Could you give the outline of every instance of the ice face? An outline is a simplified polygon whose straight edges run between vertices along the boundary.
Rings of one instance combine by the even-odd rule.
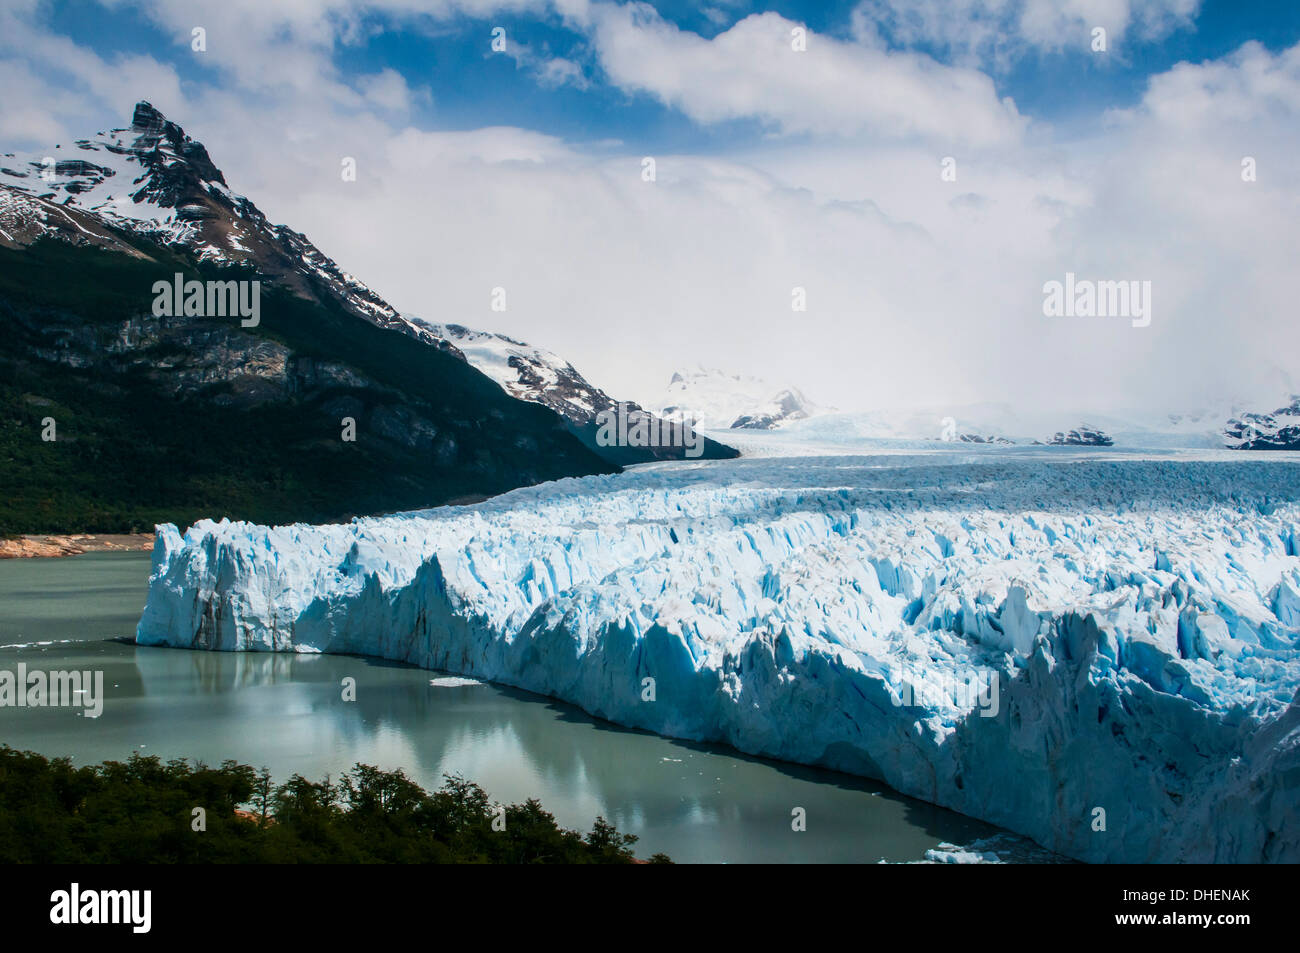
[[[613,722],[878,778],[901,791],[1024,833],[1050,849],[1091,861],[1300,861],[1300,466],[1286,461],[1085,459],[1067,451],[1046,456],[986,453],[958,467],[944,456],[894,455],[660,464],[518,490],[484,503],[322,526],[200,522],[183,534],[161,526],[138,642],[208,649],[362,653],[499,682],[566,700]]]

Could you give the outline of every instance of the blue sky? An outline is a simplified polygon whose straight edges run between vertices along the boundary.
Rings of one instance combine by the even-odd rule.
[[[534,129],[575,140],[617,139],[645,150],[715,150],[742,148],[763,139],[766,126],[757,119],[700,124],[651,96],[614,87],[593,59],[587,38],[564,23],[554,9],[423,18],[378,11],[361,17],[364,37],[335,44],[331,60],[343,74],[397,70],[412,87],[427,87],[432,97],[418,102],[410,119],[423,128],[470,129],[486,125],[506,125]],[[1300,4],[1284,0],[1203,0],[1193,20],[1152,37],[1126,35],[1106,58],[1094,56],[1080,44],[1071,49],[1021,48],[1007,62],[988,65],[999,95],[1013,98],[1022,115],[1064,123],[1097,115],[1109,107],[1129,107],[1140,99],[1149,77],[1184,61],[1195,63],[1222,57],[1251,39],[1276,52],[1300,42]],[[210,62],[190,55],[185,37],[132,4],[106,6],[94,0],[55,0],[40,4],[37,16],[47,27],[110,58],[121,54],[152,55],[170,64],[185,83],[221,83]],[[651,4],[666,21],[710,39],[754,13],[773,10],[821,35],[848,38],[857,1],[704,4],[664,0]],[[509,40],[577,63],[583,68],[583,85],[546,85],[510,58],[492,54],[488,47],[490,26],[505,26]],[[891,49],[918,51],[948,64],[957,59],[943,44],[898,37],[882,25],[883,38]]]

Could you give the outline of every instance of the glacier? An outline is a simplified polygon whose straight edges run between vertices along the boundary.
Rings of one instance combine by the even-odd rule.
[[[263,526],[225,520],[159,528],[137,643],[208,650],[353,653],[374,656],[553,696],[617,724],[875,778],[904,793],[1027,835],[1051,851],[1095,862],[1300,861],[1300,466],[1283,454],[1243,462],[1210,453],[1107,454],[1061,449],[981,448],[981,452],[897,452],[662,463],[520,489],[481,503],[320,525]],[[972,684],[993,686],[992,695],[960,690]]]

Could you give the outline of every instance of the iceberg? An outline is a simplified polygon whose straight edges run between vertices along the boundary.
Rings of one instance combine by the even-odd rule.
[[[1075,451],[1033,455],[1007,451],[964,457],[910,453],[662,463],[520,489],[484,502],[317,526],[201,521],[182,534],[172,524],[159,527],[138,643],[208,650],[365,654],[553,696],[617,724],[875,778],[907,794],[1016,831],[1057,853],[1097,863],[1300,861],[1300,469],[1285,460],[1092,458]]]

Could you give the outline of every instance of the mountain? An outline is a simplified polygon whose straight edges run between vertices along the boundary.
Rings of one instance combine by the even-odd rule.
[[[591,420],[598,411],[613,405],[614,401],[602,391],[592,385],[568,362],[553,352],[518,341],[501,334],[474,330],[458,324],[442,324],[407,315],[407,320],[428,333],[431,339],[451,344],[472,365],[494,381],[513,397],[545,405],[568,420]]]
[[[803,419],[812,416],[816,409],[798,389],[790,388],[778,392],[767,400],[738,416],[731,424],[731,429],[755,429],[768,430],[773,429],[788,421]]]
[[[1254,450],[1300,450],[1300,395],[1292,395],[1291,403],[1268,413],[1245,413],[1231,419],[1223,431],[1228,446],[1233,449]]]
[[[151,260],[148,256],[124,240],[92,214],[57,203],[48,198],[31,195],[0,182],[0,248],[17,249],[26,247],[45,237],[56,239],[75,245],[112,250],[141,260]]]
[[[841,453],[883,445],[921,449],[950,445],[989,446],[1066,446],[1078,448],[1223,449],[1223,423],[1228,414],[1208,411],[1174,417],[1153,410],[1114,415],[987,402],[979,404],[952,404],[923,407],[882,407],[871,411],[822,413],[803,420],[790,421],[772,432],[729,431],[728,437],[747,455],[785,455],[798,452]]]
[[[804,419],[828,411],[818,408],[794,387],[778,388],[757,377],[738,375],[701,367],[674,373],[664,393],[650,405],[658,414],[675,419],[695,420],[701,428],[712,430],[739,429],[774,429],[790,421]]]
[[[1067,432],[1057,432],[1045,443],[1055,446],[1093,446],[1108,447],[1114,444],[1113,439],[1103,431],[1087,425],[1083,425]]]
[[[251,201],[231,190],[205,148],[145,101],[135,106],[131,126],[74,142],[67,151],[58,145],[45,156],[0,155],[0,184],[37,199],[47,227],[6,235],[6,215],[0,206],[0,242],[13,247],[29,244],[52,226],[61,227],[60,213],[84,211],[104,226],[208,264],[246,266],[299,296],[318,302],[329,295],[349,311],[383,327],[405,328],[394,308],[318,250],[305,236],[282,225],[273,225]]]
[[[448,344],[428,339],[369,289],[336,266],[300,233],[269,223],[250,201],[233,193],[203,147],[144,102],[136,107],[131,126],[74,144],[74,154],[51,161],[4,156],[0,163],[0,455],[7,490],[0,498],[0,532],[119,532],[213,516],[274,522],[330,520],[482,497],[523,485],[617,469],[575,437],[570,423],[547,407],[514,399]],[[213,288],[225,284],[258,304],[256,318],[212,309]],[[157,294],[177,276],[200,285],[195,307],[171,308],[171,293]]]
[[[985,444],[1005,446],[1014,445],[1014,441],[1004,437],[995,435],[984,435],[973,433],[961,433],[955,437],[956,441],[967,443]]]
[[[470,329],[458,324],[440,324],[405,314],[403,318],[420,335],[463,356],[474,367],[496,382],[511,396],[548,407],[566,420],[573,431],[587,446],[605,458],[621,465],[645,462],[649,459],[675,459],[684,456],[680,441],[664,440],[662,446],[644,447],[605,447],[598,442],[599,414],[614,410],[621,404],[632,420],[650,413],[634,402],[617,400],[585,379],[568,361],[551,351],[519,341],[501,334]],[[718,459],[738,456],[738,452],[701,435],[703,458]],[[663,425],[680,431],[680,423],[673,417]]]
[[[51,155],[0,155],[0,191],[0,246],[24,247],[43,235],[133,253],[112,235],[114,231],[178,252],[205,264],[244,267],[303,298],[318,303],[332,300],[351,313],[380,327],[396,330],[463,359],[496,380],[511,396],[548,407],[562,416],[571,430],[593,451],[615,465],[683,456],[680,447],[603,447],[596,440],[595,414],[617,402],[586,382],[571,365],[550,352],[497,335],[471,331],[457,324],[437,324],[406,316],[316,248],[304,234],[271,223],[249,199],[232,191],[206,149],[146,101],[136,105],[130,126],[74,142],[71,150],[56,147]],[[736,452],[707,440],[703,457],[733,457]],[[473,359],[457,346],[457,341],[473,348]]]

